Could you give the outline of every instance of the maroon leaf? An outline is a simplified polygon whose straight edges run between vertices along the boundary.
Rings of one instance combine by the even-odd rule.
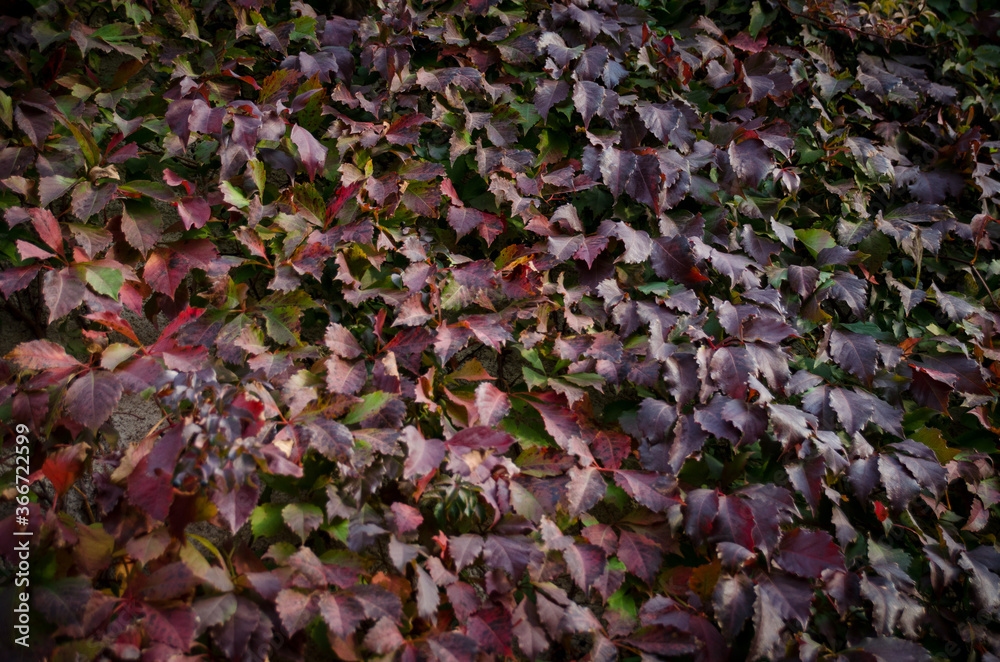
[[[211,212],[210,205],[205,199],[191,196],[188,196],[181,199],[178,203],[178,211],[182,221],[186,229],[201,228],[211,219]]]
[[[564,100],[568,97],[571,89],[567,83],[561,80],[555,80],[547,79],[539,82],[535,91],[534,102],[536,110],[542,117],[543,121],[547,120],[547,116],[552,107]]]
[[[368,377],[368,371],[364,360],[351,363],[334,356],[327,359],[325,363],[327,370],[327,388],[333,393],[352,395],[358,393],[367,381]]]
[[[234,533],[242,527],[250,517],[257,504],[260,491],[256,483],[239,485],[227,490],[218,490],[213,494],[212,501],[217,506],[219,519],[229,527],[230,531]]]
[[[852,374],[862,379],[865,383],[870,385],[874,377],[877,365],[878,349],[875,339],[869,336],[847,331],[833,330],[830,339],[830,351],[835,361],[843,368]]]
[[[705,489],[697,489],[688,493],[686,497],[685,531],[689,537],[697,543],[706,540],[713,532],[715,519],[718,512],[719,502],[719,495],[715,490]]]
[[[718,500],[718,509],[713,529],[712,540],[723,540],[737,544],[749,550],[754,549],[755,545],[753,537],[754,523],[753,512],[742,498],[731,495],[721,495]]]
[[[713,594],[713,605],[717,621],[724,635],[731,638],[736,636],[742,629],[747,619],[753,614],[753,610],[755,598],[752,580],[741,573],[731,577],[721,577],[716,585]]]
[[[297,124],[293,124],[290,136],[292,142],[298,150],[299,157],[305,167],[311,181],[314,181],[317,172],[322,172],[325,165],[328,149],[323,145],[308,131]]]
[[[392,620],[383,618],[377,621],[368,632],[364,640],[365,646],[376,653],[383,655],[391,653],[404,645],[404,640],[399,631],[398,627]]]
[[[364,615],[361,605],[353,596],[345,593],[322,593],[319,598],[319,611],[331,634],[340,638],[345,638],[354,632],[363,619]]]
[[[339,324],[335,323],[331,323],[326,330],[325,339],[326,346],[336,355],[348,359],[353,359],[362,355],[364,351],[351,332]]]
[[[734,142],[730,144],[728,151],[730,162],[739,181],[754,189],[773,167],[770,151],[760,139],[752,138],[738,143]]]
[[[505,656],[514,656],[511,648],[512,640],[512,621],[510,613],[502,607],[497,606],[489,609],[480,610],[471,616],[466,623],[466,632],[478,645],[484,651]]]
[[[576,108],[583,118],[584,126],[589,128],[589,124],[594,115],[597,114],[605,100],[607,93],[606,88],[592,81],[577,81],[574,86],[573,91],[573,101]]]
[[[127,200],[123,206],[121,225],[123,234],[130,245],[139,250],[145,258],[155,246],[162,236],[160,214],[149,204],[142,202]]]
[[[309,446],[317,451],[330,460],[346,461],[350,456],[354,445],[354,439],[347,427],[340,423],[326,419],[317,419],[305,427]]]
[[[646,536],[622,530],[619,540],[619,545],[617,555],[628,571],[651,585],[659,570],[663,557],[660,545]]]
[[[565,498],[569,513],[574,517],[588,511],[603,498],[607,488],[605,481],[598,470],[593,468],[581,469],[574,467],[569,470],[570,481],[567,486]]]
[[[537,561],[542,557],[542,553],[533,541],[525,537],[489,535],[486,540],[483,555],[486,562],[491,566],[502,569],[514,578],[519,579],[529,564]]]
[[[633,172],[636,168],[637,158],[635,154],[629,151],[625,151],[614,148],[610,148],[601,153],[600,169],[604,183],[616,198],[625,191]]]
[[[453,632],[447,632],[427,640],[434,659],[444,662],[474,662],[479,647],[476,640],[464,635]]]
[[[449,553],[455,563],[456,570],[461,570],[475,562],[482,551],[484,546],[484,542],[482,537],[474,534],[467,534],[449,538],[448,547]]]
[[[173,609],[158,609],[146,603],[143,607],[145,613],[144,628],[150,639],[183,650],[188,650],[193,640],[197,623],[196,616],[193,610],[187,606]]]
[[[469,233],[485,222],[489,215],[479,210],[468,207],[462,207],[450,206],[447,218],[449,224],[456,232],[459,238]]]
[[[782,631],[786,623],[795,620],[804,628],[810,619],[810,609],[814,594],[812,588],[803,580],[780,574],[775,574],[770,576],[761,577],[756,587],[757,597],[754,616],[755,636],[752,648],[754,656],[762,655],[769,656],[779,646]]]
[[[41,265],[36,264],[18,267],[13,267],[0,272],[0,292],[8,299],[16,292],[20,291],[27,287],[35,278],[41,269]]]
[[[588,593],[600,576],[604,573],[606,565],[605,553],[600,547],[589,544],[572,544],[562,550],[563,557],[569,570],[570,575],[579,588]]]
[[[43,277],[43,295],[50,312],[49,319],[50,324],[54,321],[66,315],[82,303],[87,288],[84,283],[70,267],[65,269],[47,271]]]
[[[628,471],[620,470],[614,473],[616,483],[638,502],[655,512],[663,512],[681,501],[672,495],[676,487],[676,480],[665,475],[652,472]]]
[[[689,130],[687,118],[682,111],[675,106],[666,104],[656,104],[645,102],[640,102],[635,106],[640,118],[646,126],[659,140],[665,144],[671,143],[685,151],[689,150],[694,139],[694,134]]]
[[[446,441],[446,446],[451,449],[468,450],[483,450],[492,449],[499,453],[505,452],[515,441],[511,435],[501,430],[496,430],[483,426],[477,426],[461,430]]]
[[[756,372],[753,360],[745,348],[741,347],[721,347],[713,353],[710,364],[710,374],[713,380],[722,387],[723,391],[731,398],[741,399],[747,394],[749,376]]]
[[[819,579],[825,569],[834,569],[845,570],[843,554],[830,535],[821,531],[810,531],[798,528],[785,535],[779,548],[777,563],[784,570],[805,578]]]
[[[123,388],[118,378],[110,372],[103,370],[91,370],[80,376],[70,384],[65,396],[65,405],[67,412],[72,418],[90,429],[95,430],[103,424],[113,413],[121,397]]]

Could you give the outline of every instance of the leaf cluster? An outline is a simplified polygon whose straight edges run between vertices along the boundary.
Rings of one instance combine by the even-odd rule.
[[[350,20],[313,2],[83,0],[45,4],[0,24],[6,47],[0,82],[0,288],[8,312],[38,333],[0,359],[0,420],[11,445],[15,423],[33,434],[30,518],[36,541],[32,600],[45,633],[38,652],[53,659],[638,660],[812,659],[903,660],[1000,655],[1000,555],[996,543],[1000,264],[997,15],[970,2],[901,3],[691,1],[379,0]],[[163,417],[137,444],[119,445],[113,417],[138,397],[153,403]],[[0,554],[14,564],[15,516],[0,521]],[[67,512],[73,494],[83,496],[86,518]],[[226,533],[223,545],[202,534],[210,525]],[[17,479],[13,468],[3,475],[9,499]]]

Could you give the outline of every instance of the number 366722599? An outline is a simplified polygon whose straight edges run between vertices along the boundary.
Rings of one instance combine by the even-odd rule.
[[[18,505],[15,514],[19,517],[28,517],[29,492],[30,456],[31,449],[30,441],[27,435],[29,428],[23,424],[18,424],[16,428],[17,435],[16,440],[16,464],[15,471],[17,491],[18,495],[16,501]]]

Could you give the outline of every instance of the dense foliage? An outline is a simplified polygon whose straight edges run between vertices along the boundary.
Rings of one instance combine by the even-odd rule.
[[[999,18],[970,0],[752,1],[469,0],[351,3],[352,18],[323,15],[335,7],[262,0],[36,0],[0,9],[5,54],[0,69],[0,288],[9,314],[39,333],[0,361],[0,419],[11,450],[16,422],[31,428],[34,651],[55,660],[319,659],[862,660],[994,659],[1000,652],[1000,554],[996,548],[1000,291]],[[141,442],[123,448],[109,419],[129,393],[153,401],[164,417]],[[221,546],[191,528],[206,521],[234,534]],[[0,547],[13,563],[14,516],[0,522]],[[137,315],[159,323],[159,338],[144,343],[134,329]],[[70,494],[86,496],[82,518],[65,510]],[[6,566],[4,619],[15,589]],[[15,476],[8,463],[5,497],[13,498]]]

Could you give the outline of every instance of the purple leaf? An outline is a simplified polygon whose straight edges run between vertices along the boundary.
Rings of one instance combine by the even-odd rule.
[[[597,114],[605,100],[608,90],[599,84],[591,81],[577,81],[574,86],[573,91],[573,101],[576,108],[583,118],[585,128],[589,128],[589,124],[594,115]]]
[[[646,536],[622,530],[619,540],[617,556],[629,572],[652,585],[661,565],[663,556],[660,545]]]
[[[734,142],[730,144],[728,151],[730,162],[738,180],[745,185],[755,189],[773,167],[770,151],[760,139],[751,138],[738,143]]]
[[[331,634],[340,638],[345,638],[355,632],[363,619],[363,611],[358,601],[351,595],[344,593],[322,593],[319,598],[319,611]]]
[[[606,491],[607,486],[599,470],[593,468],[581,469],[574,467],[569,470],[570,481],[567,487],[565,499],[570,515],[575,517],[588,511],[602,499]]]
[[[600,547],[590,544],[572,544],[563,549],[562,553],[571,577],[580,589],[588,593],[599,577],[604,573],[606,562],[605,553]]]
[[[652,472],[630,471],[620,470],[614,473],[616,483],[628,494],[641,504],[655,512],[663,512],[680,501],[672,493],[676,491],[676,480],[665,475]]]
[[[820,531],[810,531],[798,528],[785,535],[779,547],[777,563],[782,569],[804,578],[818,579],[824,570],[831,569],[845,570],[844,557],[843,553],[828,533]]]
[[[305,167],[311,181],[314,181],[317,172],[322,172],[325,165],[328,149],[323,145],[308,131],[297,124],[294,124],[290,133],[291,140],[298,150],[300,159]]]
[[[72,418],[92,430],[99,428],[113,413],[121,397],[123,389],[121,382],[114,374],[105,370],[92,370],[85,373],[72,382],[66,392],[64,401],[67,412]]]
[[[536,110],[542,117],[543,121],[547,120],[547,116],[552,107],[564,100],[568,97],[571,89],[568,83],[561,80],[556,81],[550,80],[542,80],[537,86],[535,91],[534,102]]]
[[[696,543],[700,543],[713,534],[715,519],[718,513],[719,503],[719,495],[715,489],[695,489],[686,495],[685,532]]]
[[[86,286],[69,267],[64,269],[47,271],[43,277],[43,294],[45,302],[49,309],[49,324],[66,315],[82,303],[86,292]]]
[[[833,330],[830,339],[830,348],[831,354],[838,365],[852,374],[862,379],[866,384],[870,385],[874,377],[877,366],[878,348],[875,339],[869,336],[847,331]]]
[[[741,399],[746,395],[748,388],[748,380],[750,375],[756,372],[753,360],[744,347],[721,347],[713,353],[710,363],[710,374],[714,382],[720,385],[725,393],[732,398]]]

